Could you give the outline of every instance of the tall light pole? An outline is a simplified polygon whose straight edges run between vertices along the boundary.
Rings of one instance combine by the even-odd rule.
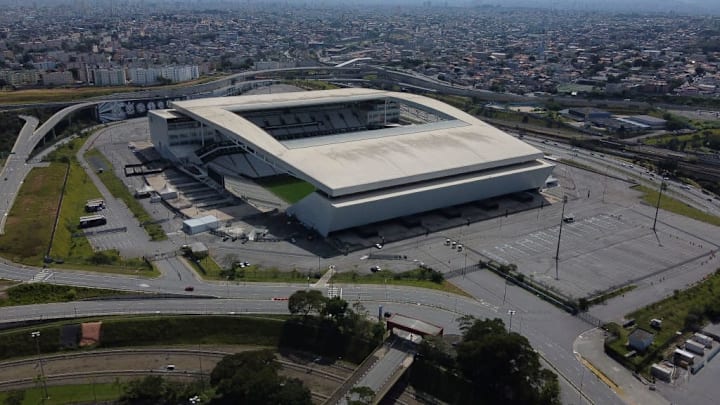
[[[653,223],[653,231],[655,232],[656,228],[656,224],[659,210],[659,207],[662,195],[663,189],[664,191],[667,187],[667,183],[666,185],[665,181],[661,181],[659,191],[659,193],[656,205],[656,210]]]
[[[39,339],[40,337],[40,331],[33,331],[30,335],[35,341],[37,350],[38,360],[40,368],[42,384],[43,384],[43,390],[44,394],[43,399],[43,403],[49,398],[43,364],[40,351]]]
[[[562,230],[565,217],[564,216],[565,207],[567,202],[567,196],[563,196],[563,202],[561,214],[559,231],[555,258],[556,280],[560,279],[559,278],[558,267],[559,269],[559,253]]]
[[[509,318],[509,325],[508,332],[510,333],[512,330],[512,319],[513,315],[517,312],[514,310],[508,310]]]

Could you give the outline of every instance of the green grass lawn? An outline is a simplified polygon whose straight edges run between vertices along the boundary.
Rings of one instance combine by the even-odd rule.
[[[714,216],[690,206],[687,204],[678,200],[668,196],[667,193],[663,193],[660,203],[660,208],[667,211],[711,224],[716,226],[720,226],[720,217]],[[632,187],[643,193],[642,200],[654,207],[657,203],[658,195],[658,190],[648,188],[648,187],[637,185]]]
[[[99,383],[95,384],[48,386],[48,391],[49,399],[43,400],[43,389],[40,387],[19,390],[24,392],[24,398],[21,405],[36,405],[42,403],[48,405],[57,405],[87,403],[95,403],[95,401],[112,401],[118,399],[123,393],[124,384],[106,383]],[[7,404],[8,392],[0,392],[0,403]]]
[[[84,209],[86,201],[91,199],[102,198],[100,193],[79,163],[73,159],[70,164],[70,169],[59,218],[51,250],[51,258],[61,258],[68,263],[84,263],[87,258],[93,254],[93,249],[85,236],[73,237],[72,235],[78,232],[79,218],[87,214]],[[52,163],[51,167],[60,168],[65,165],[61,163]]]
[[[122,181],[114,173],[112,164],[96,149],[92,149],[86,153],[86,157],[94,157],[102,160],[109,169],[97,174],[113,196],[122,200],[128,207],[133,214],[143,226],[152,240],[157,241],[166,240],[167,236],[162,228],[161,224],[149,223],[154,220],[145,210],[141,203],[134,197]]]
[[[62,186],[65,175],[65,165],[59,164],[46,167],[32,169],[22,185],[8,216],[5,227],[5,234],[0,236],[0,254],[9,259],[16,262],[35,266],[40,265],[50,243],[50,239],[62,190]]]
[[[311,184],[288,175],[281,175],[257,180],[259,184],[268,189],[273,193],[285,201],[291,204],[301,200],[315,190]]]
[[[334,275],[332,280],[337,283],[378,284],[386,284],[394,286],[409,286],[433,289],[470,297],[466,292],[446,280],[439,283],[432,282],[428,279],[422,280],[415,274],[419,270],[412,270],[408,272],[396,273],[386,270],[377,273],[369,274],[360,274],[356,272],[339,272]],[[265,268],[255,265],[243,268],[235,268],[234,277],[229,278],[233,283],[247,282],[306,283],[315,283],[321,275],[318,271],[302,272],[294,269],[290,271],[282,271],[277,268]],[[223,269],[210,256],[199,260],[206,272],[203,272],[193,260],[187,259],[187,261],[203,279],[216,280],[227,280],[227,276],[222,275]]]
[[[287,271],[281,271],[276,268],[264,268],[252,265],[245,268],[237,268],[236,273],[235,282],[245,281],[248,282],[272,282],[295,283],[307,283],[309,276],[311,284],[318,280],[315,273],[311,274],[295,270]]]
[[[202,268],[194,261],[188,258],[185,259],[203,279],[224,281],[228,280],[227,276],[231,274],[230,281],[235,283],[242,282],[271,282],[294,283],[306,283],[309,274],[300,272],[296,270],[288,271],[281,271],[276,268],[264,268],[257,265],[253,265],[243,268],[235,267],[234,274],[224,270],[213,258],[208,256],[199,260]],[[317,277],[313,273],[311,282],[314,282]]]
[[[446,280],[442,280],[439,284],[428,279],[423,280],[418,278],[412,273],[417,270],[410,270],[409,272],[397,273],[387,270],[383,270],[379,272],[368,274],[361,274],[353,271],[345,272],[338,272],[332,277],[332,281],[336,283],[357,284],[371,284],[395,286],[408,286],[438,290],[464,296],[471,297],[468,293]]]
[[[197,273],[201,278],[211,280],[223,280],[227,279],[220,274],[223,270],[221,266],[210,256],[206,256],[206,257],[199,259],[199,263],[190,258],[185,257],[184,260],[192,266]]]
[[[303,88],[309,90],[321,90],[338,89],[339,87],[333,84],[324,81],[316,80],[285,80],[284,83]]]
[[[7,296],[0,299],[0,306],[5,306],[26,305],[75,301],[90,298],[126,295],[131,293],[121,291],[80,287],[64,286],[40,283],[23,283],[9,288],[5,291]]]

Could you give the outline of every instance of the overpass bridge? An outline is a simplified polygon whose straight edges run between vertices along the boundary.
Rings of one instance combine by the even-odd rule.
[[[391,390],[413,363],[416,351],[416,346],[424,336],[442,336],[443,328],[406,315],[393,314],[386,321],[390,335],[383,345],[368,357],[363,362],[355,371],[333,394],[324,404],[329,405],[345,405],[356,399],[356,395],[351,391],[355,388],[366,387],[371,389],[374,394],[372,405],[378,404]]]
[[[363,361],[355,371],[333,394],[325,403],[325,405],[346,405],[355,399],[355,395],[351,392],[353,388],[366,387],[370,388],[374,393],[372,404],[378,404],[387,394],[390,390],[400,379],[413,362],[415,353],[415,344],[397,336],[391,335],[385,343]]]

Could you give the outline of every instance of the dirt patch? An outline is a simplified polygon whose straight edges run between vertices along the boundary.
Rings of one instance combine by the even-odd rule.
[[[0,299],[5,299],[8,297],[7,290],[12,287],[18,284],[17,282],[6,280],[0,280]]]
[[[81,326],[81,333],[80,347],[89,346],[100,343],[100,334],[102,322],[92,322],[90,323],[83,323]]]

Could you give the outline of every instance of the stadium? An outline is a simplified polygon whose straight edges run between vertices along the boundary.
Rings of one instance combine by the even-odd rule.
[[[437,100],[412,94],[363,89],[341,89],[323,91],[283,93],[202,99],[171,102],[170,109],[150,111],[149,118],[152,143],[161,156],[192,173],[203,175],[230,191],[225,183],[232,178],[257,179],[285,175],[307,182],[315,190],[287,207],[286,212],[325,237],[331,232],[517,192],[542,188],[554,166],[542,160],[543,154],[529,145],[457,109]],[[244,194],[233,187],[234,194]]]

